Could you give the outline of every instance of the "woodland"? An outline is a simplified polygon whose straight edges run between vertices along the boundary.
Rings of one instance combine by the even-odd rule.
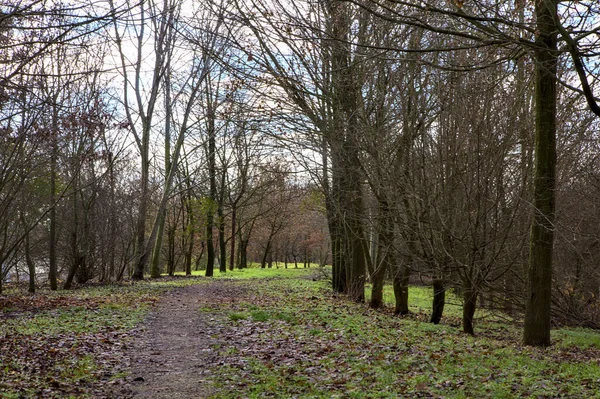
[[[598,83],[600,76],[600,4],[595,0],[115,0],[95,1],[7,0],[0,4],[0,367],[0,397],[80,397],[117,395],[105,387],[127,385],[122,396],[135,395],[136,369],[113,369],[131,354],[127,349],[156,335],[144,318],[182,294],[181,303],[199,302],[197,313],[186,314],[195,329],[256,339],[245,344],[196,341],[215,349],[205,381],[217,397],[238,390],[243,397],[278,396],[281,381],[291,382],[284,396],[330,397],[335,390],[343,397],[501,397],[592,397],[598,393],[600,306],[600,161]],[[495,359],[510,354],[528,369],[507,364],[510,376],[485,363],[480,372],[464,375],[487,355]],[[301,356],[283,359],[273,344],[297,349]],[[82,391],[69,391],[75,377],[86,382]],[[559,369],[556,380],[539,379],[550,369]],[[380,396],[355,383],[361,375]],[[356,348],[368,342],[379,350],[369,354]],[[341,355],[357,352],[342,362],[348,369],[334,368]],[[413,376],[399,382],[397,374],[408,369]],[[65,358],[47,359],[48,348]],[[317,370],[327,371],[329,381],[319,380]],[[120,347],[109,354],[108,342]]]

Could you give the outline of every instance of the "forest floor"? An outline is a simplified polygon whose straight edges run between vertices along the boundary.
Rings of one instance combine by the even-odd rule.
[[[404,317],[393,316],[390,308],[376,311],[331,294],[328,283],[316,269],[242,270],[213,278],[170,278],[108,286],[85,287],[69,292],[41,292],[33,296],[12,292],[0,297],[0,398],[174,398],[399,398],[480,398],[600,398],[600,333],[588,330],[564,329],[553,331],[553,346],[545,349],[523,347],[520,343],[521,332],[519,324],[483,310],[477,313],[477,336],[471,337],[460,333],[460,303],[448,303],[442,324],[427,324],[427,309],[430,303],[429,290],[424,287],[411,287],[411,315]]]

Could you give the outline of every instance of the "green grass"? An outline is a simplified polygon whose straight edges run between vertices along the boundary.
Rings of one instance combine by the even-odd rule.
[[[576,328],[561,329],[552,331],[552,339],[556,344],[566,348],[572,347],[583,348],[589,348],[600,349],[600,334],[596,331],[588,329]]]
[[[232,278],[237,279],[260,278],[293,278],[297,276],[304,276],[316,273],[319,268],[318,264],[311,263],[309,268],[304,268],[302,263],[297,269],[295,269],[293,263],[288,264],[288,269],[283,268],[283,263],[279,263],[279,267],[266,268],[262,269],[258,263],[250,263],[248,268],[242,269],[227,270],[225,273],[221,273],[217,267],[214,271],[214,277],[219,278]],[[192,276],[205,276],[205,270],[199,270],[197,271],[192,271]],[[184,276],[185,272],[176,272],[175,276]]]
[[[476,338],[462,334],[459,325],[462,308],[459,299],[448,293],[444,316],[439,326],[427,323],[432,297],[429,287],[411,287],[409,293],[411,316],[399,317],[392,314],[394,299],[391,287],[386,286],[384,294],[386,309],[373,311],[365,304],[352,303],[340,296],[332,295],[329,280],[312,281],[317,269],[270,269],[250,268],[216,275],[223,283],[243,286],[248,292],[232,303],[207,300],[198,304],[198,312],[218,315],[235,334],[213,349],[224,358],[212,370],[215,398],[236,398],[240,397],[357,398],[439,397],[448,398],[600,398],[600,333],[584,329],[557,329],[552,332],[554,346],[544,349],[524,347],[520,343],[522,331],[518,325],[504,322],[484,310],[476,314]],[[114,342],[121,341],[146,315],[154,302],[169,289],[195,284],[211,284],[212,278],[185,278],[146,280],[140,283],[79,289],[67,292],[42,292],[37,294],[52,299],[63,298],[66,305],[4,318],[0,324],[0,398],[34,398],[44,389],[52,391],[51,398],[84,398],[92,396],[84,387],[92,386],[107,371]],[[3,314],[20,310],[11,305]]]
[[[231,283],[252,287],[254,302],[237,304],[247,315],[243,325],[233,324],[231,328],[252,329],[252,322],[261,325],[246,342],[232,343],[226,363],[216,369],[214,383],[219,390],[214,398],[269,397],[327,398],[332,397],[357,398],[440,397],[449,398],[538,398],[543,397],[600,398],[600,365],[597,347],[600,333],[588,330],[557,330],[553,332],[554,346],[544,349],[524,347],[520,344],[521,330],[516,324],[500,323],[484,311],[477,325],[478,335],[473,337],[462,334],[457,324],[444,322],[438,325],[427,323],[418,314],[429,314],[431,295],[428,287],[411,287],[412,311],[418,315],[403,317],[394,316],[389,309],[375,312],[363,304],[355,304],[331,295],[328,283],[290,274],[288,278],[263,280],[258,283],[239,281]],[[448,319],[453,321],[460,316],[460,304],[450,297],[446,310]],[[257,320],[251,315],[259,312],[265,316]],[[279,313],[292,317],[276,317]],[[393,298],[385,302],[392,306]]]
[[[234,312],[229,314],[229,319],[233,321],[235,321],[244,320],[248,318],[248,314],[244,313]]]

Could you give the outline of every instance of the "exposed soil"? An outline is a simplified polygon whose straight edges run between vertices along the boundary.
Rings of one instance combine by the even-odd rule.
[[[211,307],[217,304],[237,302],[244,297],[245,289],[223,279],[206,284],[197,284],[171,291],[159,301],[139,331],[139,335],[125,353],[125,357],[130,363],[123,368],[130,372],[127,378],[109,389],[100,397],[119,398],[188,399],[208,397],[215,393],[205,379],[211,372],[212,366],[221,361],[225,340],[230,334],[228,323],[223,322],[223,316],[215,312],[206,311],[206,307]]]

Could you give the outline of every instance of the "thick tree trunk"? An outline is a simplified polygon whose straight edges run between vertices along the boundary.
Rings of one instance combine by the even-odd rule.
[[[345,247],[344,234],[344,226],[342,216],[340,210],[341,203],[340,172],[339,161],[336,154],[332,154],[331,186],[328,183],[328,194],[325,199],[328,226],[330,235],[332,256],[332,288],[335,293],[343,293],[347,292],[347,274],[346,270],[347,264],[346,259],[347,251]]]
[[[248,240],[246,240],[242,238],[240,241],[239,252],[239,260],[238,269],[242,269],[247,268],[247,252]]]
[[[364,232],[362,224],[363,208],[362,196],[360,184],[360,173],[357,169],[359,164],[358,158],[352,149],[353,156],[349,156],[350,162],[357,166],[349,166],[347,179],[348,187],[348,191],[344,194],[348,196],[348,215],[346,235],[346,239],[349,244],[349,266],[347,270],[347,280],[348,294],[353,301],[360,302],[364,302],[365,298],[364,292],[366,275],[366,257],[364,241]]]
[[[211,94],[207,92],[208,105],[207,110],[207,122],[208,144],[207,152],[209,181],[209,202],[207,212],[207,226],[206,231],[207,253],[207,263],[205,276],[209,277],[213,276],[215,257],[215,252],[213,240],[214,210],[214,206],[217,205],[216,172],[216,159],[215,116]]]
[[[410,269],[407,265],[405,265],[395,271],[393,283],[395,298],[395,314],[405,315],[409,313],[408,302]]]
[[[343,261],[343,244],[341,232],[341,227],[337,217],[333,212],[328,210],[328,222],[330,235],[332,255],[332,288],[335,293],[342,293],[346,291],[346,276],[345,265]],[[286,269],[287,267],[287,259],[286,261]]]
[[[387,271],[394,266],[393,241],[393,222],[388,204],[385,200],[380,200],[378,204],[379,208],[377,214],[377,222],[376,233],[378,237],[377,249],[372,252],[377,252],[371,274],[372,288],[370,307],[375,308],[379,308],[383,306],[383,295],[384,281]]]
[[[531,228],[527,299],[524,326],[524,344],[535,346],[550,346],[551,308],[553,235],[555,214],[556,154],[556,104],[557,100],[556,75],[558,55],[557,50],[557,30],[554,22],[557,14],[557,1],[536,0],[535,13],[537,18],[536,41],[538,45],[535,52],[535,100],[536,108],[535,112],[536,132],[535,138],[534,215]]]
[[[200,254],[196,257],[195,266],[195,271],[199,271],[200,269],[201,261],[204,255],[205,247],[205,243],[203,240],[201,243],[201,249]]]
[[[383,262],[375,265],[375,269],[371,277],[372,283],[372,291],[369,306],[375,309],[383,307],[384,302],[383,299],[383,295],[384,279],[386,271],[387,262]]]
[[[445,294],[446,292],[443,280],[438,279],[434,279],[433,284],[433,296],[432,313],[431,317],[430,322],[434,324],[439,324],[442,317],[445,304]]]
[[[381,247],[377,251],[376,261],[372,268],[373,268],[371,275],[372,288],[369,306],[375,309],[380,308],[384,306],[384,300],[383,296],[384,282],[387,271],[392,263],[392,255],[390,246],[387,225],[385,222],[382,227],[382,232],[380,232],[380,239],[379,243]]]

